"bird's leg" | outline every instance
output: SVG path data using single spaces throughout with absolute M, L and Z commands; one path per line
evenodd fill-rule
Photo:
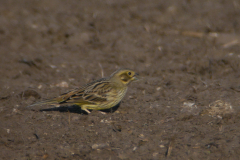
M 89 114 L 91 113 L 86 107 L 82 107 L 80 108 Z
M 102 111 L 97 111 L 104 115 L 106 114 L 106 113 Z

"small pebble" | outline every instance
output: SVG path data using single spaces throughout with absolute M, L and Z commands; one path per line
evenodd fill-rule
M 92 149 L 99 149 L 109 146 L 109 144 L 105 143 L 101 143 L 97 144 L 93 144 L 92 146 Z

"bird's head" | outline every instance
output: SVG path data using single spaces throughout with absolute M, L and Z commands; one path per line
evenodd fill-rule
M 138 80 L 137 76 L 139 75 L 134 71 L 129 69 L 119 69 L 110 76 L 111 78 L 118 81 L 119 83 L 119 80 L 122 84 L 126 85 L 133 81 Z

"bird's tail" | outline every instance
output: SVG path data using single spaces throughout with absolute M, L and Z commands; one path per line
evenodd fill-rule
M 59 106 L 59 102 L 57 100 L 53 99 L 49 99 L 45 100 L 42 101 L 38 102 L 37 102 L 26 107 L 31 107 L 39 105 L 52 105 Z

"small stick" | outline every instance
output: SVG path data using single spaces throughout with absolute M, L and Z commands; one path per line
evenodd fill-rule
M 224 44 L 223 47 L 224 48 L 228 48 L 233 46 L 239 44 L 239 40 L 237 39 L 236 39 L 232 41 Z
M 101 69 L 102 79 L 104 76 L 104 74 L 103 69 L 101 63 L 99 63 L 99 65 Z
M 172 143 L 170 141 L 167 149 L 167 150 L 165 154 L 166 157 L 169 157 L 171 155 L 172 147 Z
M 69 121 L 69 126 L 70 124 L 70 113 L 68 109 Z

